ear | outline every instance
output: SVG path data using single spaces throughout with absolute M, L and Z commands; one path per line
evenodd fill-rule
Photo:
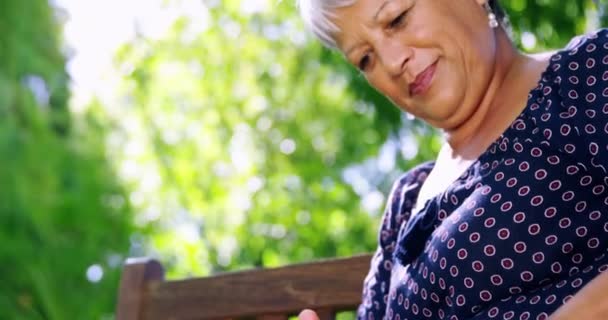
M 485 5 L 484 4 L 489 2 L 489 0 L 474 0 L 481 6 Z

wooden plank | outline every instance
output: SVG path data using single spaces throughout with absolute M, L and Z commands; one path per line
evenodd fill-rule
M 118 296 L 118 300 L 116 310 L 116 320 L 139 320 L 144 318 L 143 312 L 145 307 L 145 294 L 148 284 L 153 281 L 161 281 L 164 277 L 164 270 L 159 262 L 151 259 L 144 258 L 142 259 L 128 259 L 125 264 L 121 278 Z
M 254 270 L 223 274 L 211 277 L 158 283 L 148 287 L 147 296 L 149 300 L 147 305 L 149 320 L 200 320 L 244 317 L 268 314 L 296 314 L 305 307 L 315 310 L 327 309 L 336 310 L 352 310 L 360 303 L 362 283 L 369 269 L 371 254 L 354 257 L 288 266 L 274 269 Z
M 336 314 L 335 309 L 329 308 L 321 308 L 315 310 L 319 318 L 319 320 L 335 320 L 335 318 Z
M 256 317 L 256 320 L 288 320 L 288 316 L 284 314 L 267 314 L 265 315 L 264 315 Z

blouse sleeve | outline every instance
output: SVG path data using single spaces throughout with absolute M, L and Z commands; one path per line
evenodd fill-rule
M 572 154 L 590 169 L 606 176 L 608 167 L 608 29 L 604 29 L 576 39 L 560 54 L 560 90 L 559 94 L 562 98 L 559 115 L 560 123 L 559 128 L 555 128 L 559 137 L 556 141 L 560 141 L 559 145 L 563 152 Z M 605 178 L 604 182 L 608 183 Z
M 358 309 L 357 316 L 359 320 L 378 320 L 383 319 L 388 297 L 394 250 L 396 245 L 397 235 L 401 226 L 408 220 L 422 183 L 426 178 L 432 167 L 432 163 L 425 163 L 407 172 L 393 184 L 382 219 L 377 248 L 371 262 L 370 270 L 364 281 L 362 302 Z

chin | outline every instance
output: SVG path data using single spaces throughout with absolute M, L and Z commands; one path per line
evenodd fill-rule
M 464 100 L 464 88 L 450 87 L 449 89 L 440 91 L 434 97 L 434 103 L 442 108 L 438 110 L 442 117 L 446 118 L 455 113 L 457 113 L 457 110 L 460 109 L 463 104 Z

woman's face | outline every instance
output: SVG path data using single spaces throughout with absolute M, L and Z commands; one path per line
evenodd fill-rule
M 485 0 L 359 0 L 353 5 L 335 10 L 334 22 L 341 30 L 335 37 L 339 48 L 350 62 L 361 70 L 371 85 L 387 96 L 399 107 L 436 127 L 449 130 L 456 128 L 469 118 L 483 97 L 494 70 L 496 42 L 493 30 L 488 25 L 487 14 L 482 6 Z

